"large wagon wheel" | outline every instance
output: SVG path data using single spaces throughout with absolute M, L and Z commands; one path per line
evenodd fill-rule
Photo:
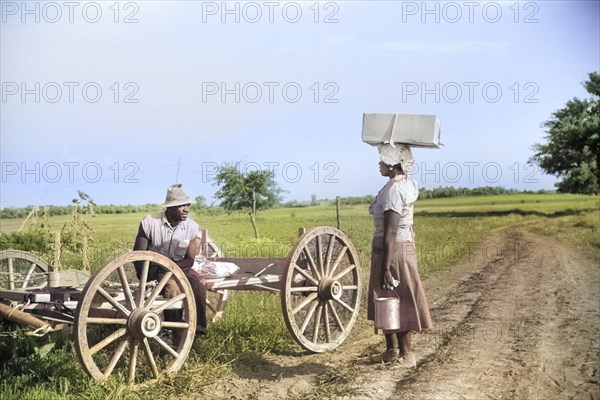
M 211 290 L 207 291 L 206 305 L 207 321 L 214 322 L 221 318 L 230 299 L 229 294 L 230 296 L 229 290 L 225 289 L 220 289 L 213 291 Z M 207 258 L 212 258 L 225 257 L 221 249 L 216 242 L 215 242 L 207 235 L 206 242 L 206 246 Z
M 75 339 L 77 355 L 85 370 L 97 381 L 106 380 L 115 370 L 128 371 L 128 382 L 131 384 L 178 371 L 185 361 L 191 349 L 195 332 L 197 315 L 193 293 L 187 278 L 177 265 L 165 256 L 149 251 L 131 251 L 112 261 L 90 279 L 85 286 L 78 304 L 75 321 Z M 164 297 L 166 292 L 172 293 L 169 299 Z M 139 268 L 139 279 L 135 269 Z
M 0 288 L 9 289 L 9 290 L 20 289 L 35 287 L 43 287 L 47 285 L 47 279 L 49 268 L 47 263 L 39 257 L 29 252 L 17 250 L 5 250 L 0 252 Z
M 352 244 L 346 235 L 337 229 L 329 227 L 318 227 L 309 230 L 300 237 L 290 252 L 289 262 L 281 295 L 283 313 L 285 322 L 293 337 L 303 348 L 315 352 L 323 352 L 334 349 L 346 339 L 358 316 L 361 289 L 358 256 Z

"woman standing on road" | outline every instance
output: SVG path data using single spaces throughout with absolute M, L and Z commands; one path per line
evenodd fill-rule
M 410 368 L 416 366 L 415 356 L 411 349 L 410 331 L 421 331 L 431 328 L 432 322 L 417 267 L 417 256 L 414 244 L 413 221 L 413 205 L 418 197 L 418 188 L 416 183 L 406 172 L 414 162 L 410 148 L 403 144 L 389 145 L 379 145 L 380 161 L 379 166 L 381 175 L 390 178 L 372 202 L 369 210 L 374 219 L 375 231 L 372 243 L 371 269 L 368 298 L 368 320 L 375 320 L 375 299 L 382 297 L 398 297 L 400 301 L 399 317 L 400 330 L 384 330 L 386 341 L 386 351 L 375 359 L 379 362 L 399 362 L 401 366 Z M 399 316 L 388 316 L 396 321 Z

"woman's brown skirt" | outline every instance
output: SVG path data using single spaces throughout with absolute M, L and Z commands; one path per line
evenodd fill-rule
M 432 323 L 423 287 L 418 272 L 416 250 L 412 242 L 396 242 L 393 255 L 391 271 L 394 278 L 400 282 L 393 292 L 382 289 L 383 237 L 374 237 L 372 244 L 371 271 L 369 285 L 367 319 L 375 320 L 375 298 L 397 296 L 400 300 L 400 328 L 397 332 L 416 331 L 421 331 L 432 328 Z M 385 331 L 386 334 L 393 331 Z

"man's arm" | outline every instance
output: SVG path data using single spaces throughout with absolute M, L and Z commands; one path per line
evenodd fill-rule
M 149 240 L 146 235 L 142 227 L 142 224 L 140 223 L 135 241 L 133 250 L 148 250 L 149 248 Z
M 149 246 L 149 240 L 146 235 L 142 227 L 142 224 L 140 223 L 137 235 L 135 241 L 134 245 L 133 250 L 148 250 Z M 136 272 L 138 279 L 140 279 L 144 262 L 142 261 L 135 261 L 134 264 Z M 154 279 L 154 275 L 152 278 Z
M 185 258 L 181 260 L 176 262 L 176 263 L 180 268 L 185 269 L 191 268 L 193 265 L 200 246 L 201 241 L 199 237 L 195 237 L 195 238 L 191 240 L 186 253 Z

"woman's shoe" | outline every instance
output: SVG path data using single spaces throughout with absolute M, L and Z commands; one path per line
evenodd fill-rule
M 410 352 L 405 355 L 398 358 L 396 362 L 396 364 L 400 366 L 402 368 L 416 368 L 416 360 L 415 356 L 413 352 Z
M 381 354 L 371 357 L 371 362 L 376 363 L 391 363 L 397 360 L 399 356 L 399 350 L 397 349 L 388 349 Z
M 387 363 L 391 363 L 397 360 L 399 356 L 399 350 L 397 349 L 388 349 L 382 354 L 382 358 L 383 362 Z

